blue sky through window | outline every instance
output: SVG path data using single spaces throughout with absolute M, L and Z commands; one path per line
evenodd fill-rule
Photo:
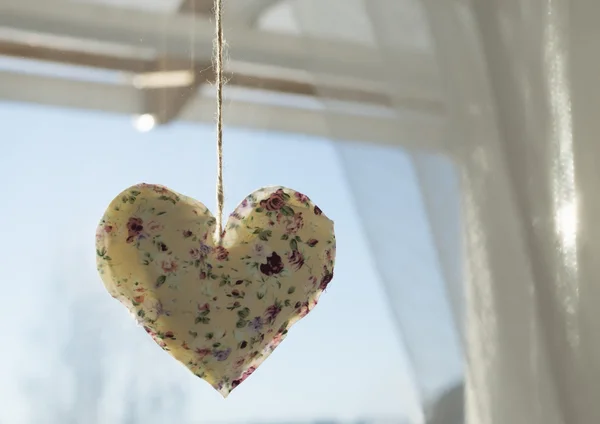
M 396 418 L 415 416 L 418 408 L 404 351 L 390 311 L 335 148 L 328 141 L 303 136 L 226 129 L 225 136 L 225 186 L 227 214 L 250 192 L 264 185 L 284 185 L 308 194 L 335 223 L 338 242 L 336 277 L 316 309 L 292 329 L 287 339 L 251 377 L 225 401 L 205 382 L 196 378 L 154 344 L 119 304 L 106 293 L 95 270 L 94 236 L 97 223 L 110 200 L 123 189 L 138 182 L 159 183 L 204 202 L 214 212 L 216 162 L 214 132 L 210 126 L 179 123 L 144 134 L 136 132 L 127 117 L 0 102 L 2 125 L 0 172 L 4 187 L 0 212 L 3 303 L 0 313 L 5 343 L 0 352 L 0 395 L 4 406 L 0 410 L 0 423 L 58 423 L 273 422 L 327 419 Z M 404 201 L 419 202 L 418 195 Z

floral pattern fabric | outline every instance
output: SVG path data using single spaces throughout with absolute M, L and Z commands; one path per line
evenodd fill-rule
M 248 195 L 229 217 L 220 243 L 215 242 L 216 220 L 202 203 L 158 185 L 140 184 L 123 191 L 111 202 L 98 227 L 96 243 L 98 269 L 108 292 L 126 306 L 145 331 L 164 349 L 199 377 L 203 378 L 225 397 L 256 370 L 286 336 L 290 327 L 313 309 L 333 277 L 336 248 L 333 222 L 306 196 L 293 190 L 281 187 L 264 188 Z

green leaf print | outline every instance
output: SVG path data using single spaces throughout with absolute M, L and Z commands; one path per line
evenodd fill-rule
M 243 308 L 237 312 L 238 316 L 243 319 L 247 318 L 250 314 L 250 309 L 248 308 Z
M 288 216 L 293 216 L 295 212 L 294 211 L 292 208 L 286 205 L 287 206 L 283 206 L 280 210 L 283 215 Z
M 195 324 L 199 324 L 200 323 L 205 324 L 209 324 L 210 322 L 210 317 L 199 315 L 201 316 L 196 317 L 195 322 Z
M 270 230 L 264 230 L 259 233 L 259 239 L 263 241 L 268 241 L 269 239 L 272 235 L 272 231 Z
M 156 281 L 155 286 L 157 288 L 161 287 L 166 281 L 167 277 L 164 275 L 162 275 L 158 277 Z
M 159 199 L 164 201 L 168 201 L 175 205 L 177 202 L 177 200 L 171 197 L 165 195 L 161 195 L 159 198 Z

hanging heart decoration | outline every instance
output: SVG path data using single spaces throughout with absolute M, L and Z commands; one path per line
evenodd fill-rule
M 333 223 L 305 195 L 283 187 L 264 188 L 248 195 L 229 217 L 220 244 L 214 237 L 216 219 L 202 203 L 158 185 L 140 184 L 125 190 L 112 201 L 100 222 L 96 238 L 98 270 L 109 293 L 126 307 L 154 341 L 196 375 L 204 379 L 225 397 L 258 368 L 286 336 L 290 327 L 312 310 L 333 276 L 336 246 Z

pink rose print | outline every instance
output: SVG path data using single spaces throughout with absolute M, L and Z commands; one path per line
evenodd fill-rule
M 199 249 L 195 248 L 193 248 L 189 250 L 189 254 L 192 259 L 196 260 L 200 260 L 202 257 L 202 255 Z
M 271 276 L 279 274 L 283 271 L 284 267 L 281 257 L 275 252 L 274 252 L 267 258 L 267 262 L 265 264 L 261 264 L 259 268 L 262 273 L 267 276 Z
M 304 264 L 304 258 L 302 254 L 297 250 L 292 251 L 288 252 L 287 257 L 288 261 L 292 267 L 293 270 L 298 271 Z
M 223 261 L 227 259 L 229 254 L 228 250 L 221 246 L 217 246 L 216 248 L 215 246 L 216 259 L 220 261 Z
M 309 302 L 305 302 L 298 304 L 296 308 L 297 308 L 297 312 L 299 317 L 301 318 L 307 315 L 310 311 Z
M 244 217 L 237 212 L 234 212 L 230 214 L 230 218 L 233 218 L 238 220 L 242 220 L 243 218 Z
M 233 381 L 232 384 L 232 388 L 234 388 L 238 386 L 252 374 L 256 369 L 256 367 L 251 367 L 245 372 L 244 372 L 240 378 Z
M 273 352 L 281 342 L 283 339 L 283 335 L 281 331 L 278 333 L 277 333 L 267 347 L 270 352 Z
M 280 344 L 283 338 L 283 334 L 280 332 L 273 338 L 272 343 L 273 347 L 275 347 Z
M 324 267 L 324 274 L 321 280 L 319 288 L 321 290 L 325 290 L 330 282 L 332 281 L 333 277 L 333 272 L 328 271 L 326 267 Z
M 232 298 L 244 298 L 245 294 L 245 292 L 235 289 L 233 289 L 230 294 Z
M 270 211 L 277 211 L 281 209 L 285 204 L 284 194 L 282 190 L 280 189 L 271 194 L 269 198 L 260 202 L 260 206 L 264 208 L 265 210 Z
M 95 239 L 96 237 L 96 243 L 98 244 L 104 237 L 106 233 L 105 231 L 104 231 L 99 227 L 96 232 Z
M 301 193 L 297 192 L 295 192 L 294 195 L 297 200 L 301 203 L 305 203 L 309 202 L 309 198 L 305 195 Z
M 204 348 L 197 348 L 195 351 L 195 352 L 199 357 L 200 359 L 204 359 L 204 358 L 212 353 L 212 350 Z
M 159 186 L 155 185 L 151 185 L 153 191 L 159 194 L 170 194 L 169 190 L 164 187 Z
M 173 273 L 177 272 L 178 268 L 178 265 L 176 261 L 172 260 L 165 260 L 161 262 L 161 267 L 164 273 Z
M 277 316 L 281 313 L 282 309 L 282 305 L 277 302 L 267 308 L 264 315 L 266 323 L 271 324 L 276 320 Z
M 246 361 L 246 358 L 244 357 L 239 357 L 235 362 L 233 366 L 235 367 L 233 368 L 238 368 L 242 366 Z
M 331 262 L 333 260 L 332 256 L 332 253 L 330 249 L 329 248 L 326 252 L 326 256 L 327 260 Z
M 147 227 L 148 231 L 155 234 L 163 230 L 163 226 L 159 223 L 155 221 L 152 221 L 148 223 Z
M 153 331 L 148 327 L 147 326 L 143 326 L 144 330 L 150 335 L 157 344 L 163 348 L 166 348 L 166 343 Z
M 294 234 L 296 233 L 303 228 L 304 223 L 303 219 L 302 214 L 300 211 L 299 213 L 295 214 L 291 220 L 290 220 L 286 226 L 286 230 L 287 234 Z
M 128 235 L 127 239 L 127 243 L 131 243 L 135 241 L 142 236 L 142 231 L 144 230 L 143 223 L 142 219 L 134 217 L 131 217 L 127 223 Z

